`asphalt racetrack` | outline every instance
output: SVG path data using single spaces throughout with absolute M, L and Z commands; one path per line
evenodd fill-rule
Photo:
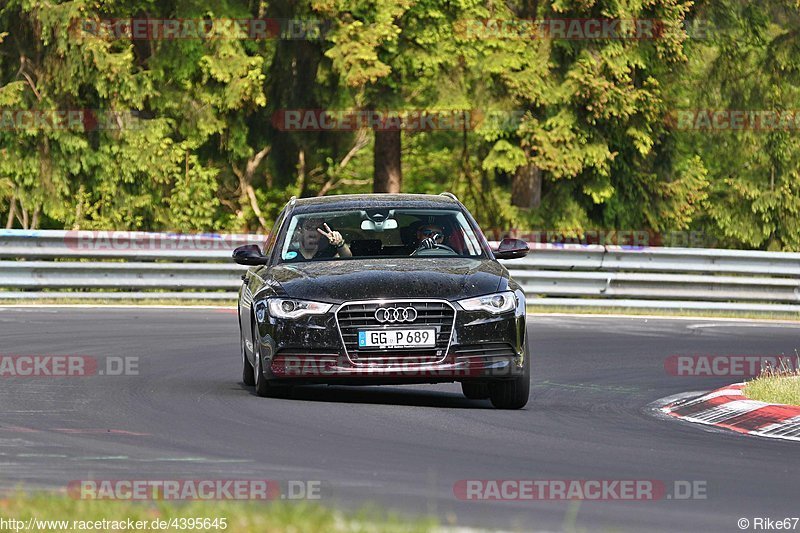
M 63 489 L 74 479 L 227 479 L 322 480 L 324 504 L 353 509 L 371 502 L 404 514 L 434 514 L 445 524 L 509 529 L 556 531 L 574 526 L 589 530 L 739 531 L 738 519 L 797 517 L 800 513 L 800 447 L 795 443 L 743 436 L 656 417 L 648 405 L 661 398 L 688 391 L 705 391 L 741 380 L 734 377 L 676 377 L 665 372 L 665 359 L 674 354 L 792 354 L 800 345 L 800 324 L 576 316 L 529 316 L 534 351 L 531 401 L 523 411 L 492 410 L 488 401 L 465 400 L 458 384 L 375 387 L 299 387 L 290 399 L 262 399 L 242 384 L 236 314 L 225 310 L 26 308 L 1 308 L 0 312 L 1 354 L 84 355 L 105 358 L 137 357 L 138 375 L 75 377 L 4 377 L 0 383 L 0 486 Z M 454 496 L 454 483 L 473 479 L 602 480 L 659 480 L 672 489 L 676 480 L 702 483 L 705 498 L 646 501 L 463 501 Z

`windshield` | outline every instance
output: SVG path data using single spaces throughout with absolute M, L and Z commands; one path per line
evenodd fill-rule
M 282 262 L 299 262 L 324 260 L 387 257 L 479 257 L 484 255 L 475 233 L 461 211 L 442 209 L 397 209 L 340 210 L 293 215 L 288 222 L 280 248 L 280 257 Z

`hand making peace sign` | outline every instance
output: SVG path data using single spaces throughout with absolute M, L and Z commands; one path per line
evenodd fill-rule
M 317 229 L 318 232 L 329 240 L 330 244 L 338 248 L 342 247 L 345 244 L 344 239 L 341 234 L 337 231 L 332 230 L 325 222 L 324 226 L 327 231 L 323 231 L 322 229 L 318 228 Z

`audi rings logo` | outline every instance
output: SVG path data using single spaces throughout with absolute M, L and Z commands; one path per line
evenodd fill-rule
M 374 318 L 380 323 L 394 323 L 413 322 L 417 317 L 417 312 L 414 308 L 409 306 L 409 307 L 380 308 L 375 311 Z

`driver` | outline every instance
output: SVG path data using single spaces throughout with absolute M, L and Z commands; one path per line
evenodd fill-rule
M 439 245 L 443 244 L 445 235 L 442 227 L 436 224 L 424 224 L 417 229 L 416 236 L 416 249 L 430 249 L 435 248 L 437 244 Z

